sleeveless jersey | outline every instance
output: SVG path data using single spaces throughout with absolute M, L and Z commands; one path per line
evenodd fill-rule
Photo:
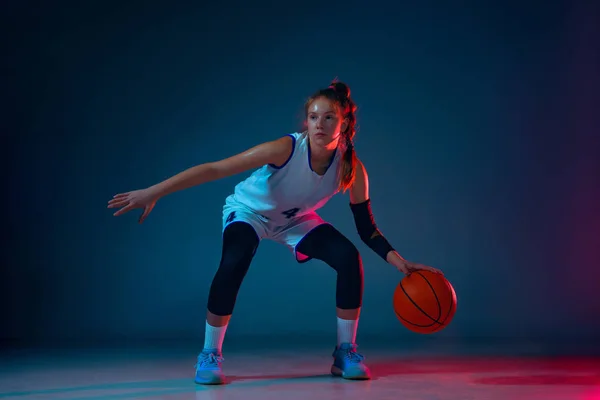
M 310 159 L 311 154 L 307 133 L 296 133 L 286 135 L 291 137 L 293 142 L 291 155 L 282 166 L 265 165 L 255 171 L 247 178 L 235 186 L 233 194 L 227 197 L 226 204 L 231 207 L 240 206 L 262 216 L 270 223 L 281 225 L 290 222 L 291 218 L 298 217 L 312 212 L 324 206 L 330 198 L 338 192 L 338 172 L 341 156 L 337 149 L 325 174 L 321 176 L 312 170 Z

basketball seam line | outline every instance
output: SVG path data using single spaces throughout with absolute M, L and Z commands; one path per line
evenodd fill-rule
M 428 285 L 432 291 L 436 300 L 437 304 L 438 312 L 438 317 L 435 319 L 438 323 L 442 315 L 441 305 L 438 297 L 436 292 L 431 284 L 425 276 L 420 272 L 416 272 L 417 274 L 423 278 Z
M 448 290 L 450 297 L 450 307 L 449 307 L 446 315 L 443 321 L 443 323 L 444 325 L 449 316 L 451 312 L 454 307 L 455 303 L 454 301 L 453 290 L 450 286 L 449 288 L 449 282 L 445 281 L 444 283 L 448 289 Z
M 416 308 L 420 311 L 427 317 L 433 321 L 435 323 L 437 323 L 441 325 L 439 321 L 438 321 L 433 318 L 420 307 L 414 301 L 408 294 L 404 288 L 402 284 L 402 282 L 400 282 L 400 287 L 406 296 Z
M 401 319 L 407 323 L 416 327 L 423 328 L 428 328 L 435 325 L 436 323 L 435 321 L 428 325 L 422 325 L 414 323 L 404 318 L 396 312 L 395 311 L 396 316 Z

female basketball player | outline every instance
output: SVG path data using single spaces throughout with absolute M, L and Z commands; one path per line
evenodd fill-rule
M 370 372 L 363 362 L 363 356 L 356 351 L 356 334 L 363 294 L 363 270 L 361 256 L 351 241 L 315 212 L 339 191 L 349 191 L 350 206 L 360 238 L 381 257 L 405 274 L 422 269 L 440 273 L 437 269 L 404 260 L 393 248 L 378 229 L 371 212 L 367 171 L 356 155 L 353 144 L 356 122 L 355 115 L 356 107 L 347 85 L 334 81 L 330 86 L 315 93 L 305 104 L 306 132 L 294 133 L 275 140 L 263 143 L 234 156 L 218 161 L 197 165 L 151 187 L 115 195 L 109 202 L 108 208 L 121 208 L 113 214 L 117 216 L 136 208 L 144 208 L 139 223 L 144 221 L 160 198 L 168 194 L 253 169 L 257 169 L 247 179 L 238 184 L 225 202 L 223 213 L 222 257 L 209 291 L 204 347 L 198 358 L 195 381 L 202 384 L 219 384 L 225 382 L 221 368 L 223 341 L 241 283 L 247 272 L 260 240 L 270 239 L 286 245 L 295 255 L 297 262 L 306 262 L 313 258 L 324 261 L 337 272 L 336 295 L 337 317 L 337 345 L 334 350 L 331 374 L 349 379 L 370 379 Z

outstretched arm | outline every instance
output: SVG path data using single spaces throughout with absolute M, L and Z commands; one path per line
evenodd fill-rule
M 273 141 L 262 143 L 243 152 L 215 162 L 209 162 L 192 167 L 172 177 L 149 188 L 159 196 L 157 197 L 162 197 L 168 194 L 212 181 L 231 176 L 248 170 L 257 168 L 267 164 L 281 165 L 285 162 L 291 153 L 292 140 L 286 136 Z
M 442 272 L 437 269 L 405 260 L 391 245 L 383 235 L 377 226 L 372 212 L 369 191 L 368 173 L 360 160 L 357 160 L 355 181 L 349 191 L 350 197 L 350 207 L 353 213 L 356 226 L 359 235 L 362 241 L 383 259 L 397 268 L 401 271 L 407 274 L 415 270 L 424 269 L 436 272 Z
M 112 215 L 118 216 L 137 208 L 144 208 L 143 212 L 139 219 L 139 223 L 143 222 L 152 210 L 159 199 L 171 193 L 212 181 L 230 176 L 268 164 L 281 165 L 287 161 L 292 151 L 292 139 L 286 136 L 276 140 L 263 143 L 253 147 L 243 152 L 219 161 L 201 164 L 187 169 L 157 184 L 147 188 L 115 195 L 108 203 L 108 208 L 121 208 Z

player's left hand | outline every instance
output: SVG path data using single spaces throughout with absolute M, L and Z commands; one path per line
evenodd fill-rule
M 443 274 L 441 270 L 425 265 L 405 260 L 399 263 L 397 267 L 400 271 L 408 275 L 415 271 L 424 270 L 429 271 L 434 273 Z

